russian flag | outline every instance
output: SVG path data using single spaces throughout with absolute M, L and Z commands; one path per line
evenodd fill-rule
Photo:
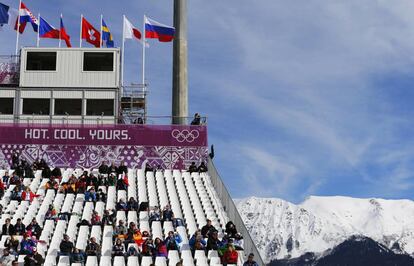
M 157 39 L 161 42 L 169 42 L 173 40 L 175 32 L 175 28 L 170 26 L 165 25 L 158 22 L 145 17 L 145 37 L 148 38 L 153 38 Z
M 60 37 L 60 31 L 56 29 L 52 26 L 45 20 L 41 17 L 38 19 L 40 20 L 39 29 L 39 37 L 42 38 L 46 38 L 59 39 Z
M 27 22 L 30 22 L 32 25 L 34 31 L 37 32 L 38 32 L 38 23 L 37 19 L 25 5 L 22 1 L 19 9 L 20 21 L 20 25 L 19 32 L 22 33 L 24 32 L 26 25 Z M 17 22 L 16 25 L 15 29 L 17 30 Z

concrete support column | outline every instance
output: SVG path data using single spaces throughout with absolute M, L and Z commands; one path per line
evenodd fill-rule
M 174 25 L 176 32 L 173 47 L 173 77 L 172 100 L 172 117 L 173 115 L 172 124 L 186 124 L 187 122 L 185 117 L 188 117 L 188 77 L 187 66 L 188 62 L 187 41 L 187 0 L 174 0 Z

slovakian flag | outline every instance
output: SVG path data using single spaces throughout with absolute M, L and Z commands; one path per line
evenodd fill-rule
M 25 5 L 22 1 L 19 9 L 20 23 L 19 32 L 22 33 L 24 32 L 26 25 L 28 22 L 32 24 L 33 30 L 36 32 L 38 32 L 38 24 L 39 24 L 37 19 Z M 18 25 L 16 20 L 15 30 L 17 30 Z
M 161 42 L 170 42 L 174 39 L 175 29 L 174 27 L 168 26 L 148 18 L 145 15 L 145 38 L 153 38 L 157 39 Z
M 106 43 L 106 47 L 110 48 L 114 47 L 114 44 L 113 37 L 109 29 L 103 19 L 102 17 L 102 23 L 101 21 L 102 29 L 102 41 Z
M 60 22 L 60 40 L 64 40 L 66 44 L 67 47 L 72 47 L 70 41 L 70 37 L 67 33 L 64 26 L 63 21 L 63 19 L 61 15 Z
M 52 26 L 44 19 L 41 16 L 39 19 L 39 38 L 46 38 L 59 39 L 60 37 L 60 31 L 56 29 Z
M 93 27 L 83 16 L 82 19 L 82 35 L 81 33 L 82 39 L 84 39 L 89 43 L 93 45 L 98 48 L 100 47 L 100 32 Z
M 135 27 L 133 25 L 124 15 L 124 30 L 123 35 L 124 39 L 131 39 L 135 38 L 139 40 L 141 40 L 141 38 L 142 36 L 140 31 Z

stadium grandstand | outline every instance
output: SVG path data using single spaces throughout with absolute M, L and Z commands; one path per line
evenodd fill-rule
M 193 117 L 188 117 L 186 18 L 184 0 L 176 0 L 174 6 L 174 24 L 173 101 L 172 115 L 165 117 L 148 117 L 147 111 L 145 79 L 142 84 L 123 85 L 122 49 L 117 48 L 83 48 L 21 47 L 17 55 L 0 58 L 0 265 L 88 265 L 197 266 L 220 265 L 265 265 L 212 161 L 215 152 L 208 149 L 207 119 L 197 114 Z M 257 264 L 252 264 L 253 257 Z

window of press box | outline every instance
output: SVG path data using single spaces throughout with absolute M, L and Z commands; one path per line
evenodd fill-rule
M 27 52 L 26 63 L 26 70 L 33 71 L 56 71 L 56 65 L 57 53 L 55 52 Z
M 13 114 L 13 112 L 14 98 L 0 98 L 0 114 L 6 115 Z
M 92 116 L 102 116 L 100 115 L 109 116 L 113 116 L 114 114 L 114 100 L 110 99 L 88 99 L 87 102 L 86 114 Z
M 114 54 L 113 52 L 107 53 L 109 52 L 84 52 L 83 65 L 83 71 L 113 71 Z
M 81 115 L 82 113 L 82 99 L 55 99 L 55 105 L 54 109 L 55 111 L 55 115 Z
M 50 113 L 50 99 L 23 99 L 23 114 L 26 115 L 34 115 L 32 114 L 39 115 L 49 115 Z

